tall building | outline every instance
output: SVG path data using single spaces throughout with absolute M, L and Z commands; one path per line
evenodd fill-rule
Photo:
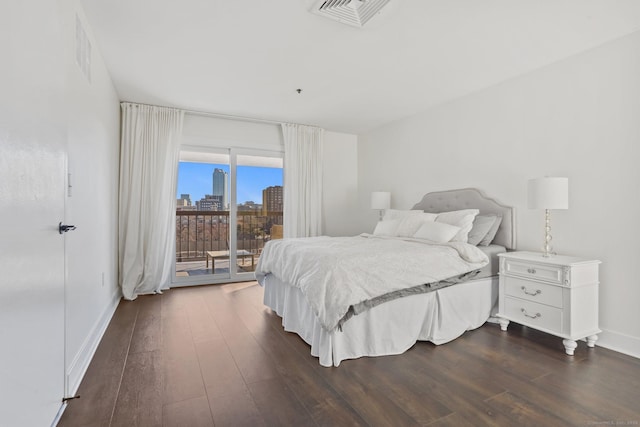
M 269 213 L 274 212 L 283 212 L 283 186 L 270 186 L 263 190 L 263 198 L 262 211 L 265 216 Z
M 212 195 L 220 200 L 222 204 L 220 210 L 229 210 L 228 193 L 228 174 L 223 170 L 219 168 L 215 168 L 213 174 L 213 182 Z

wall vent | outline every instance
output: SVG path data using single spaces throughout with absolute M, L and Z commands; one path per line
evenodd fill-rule
M 362 27 L 368 21 L 380 12 L 383 7 L 392 0 L 319 0 L 313 7 L 312 12 L 319 15 L 356 27 Z
M 75 56 L 76 62 L 81 71 L 89 83 L 91 83 L 91 44 L 85 30 L 79 17 L 76 14 L 75 50 Z

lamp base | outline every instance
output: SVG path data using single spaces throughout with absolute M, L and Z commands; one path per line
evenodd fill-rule
M 551 237 L 550 214 L 550 210 L 545 208 L 545 233 L 543 249 L 543 257 L 549 257 L 555 254 L 551 245 L 552 235 Z

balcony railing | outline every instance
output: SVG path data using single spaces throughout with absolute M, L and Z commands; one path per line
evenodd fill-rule
M 207 251 L 229 250 L 229 211 L 198 211 L 176 210 L 176 262 L 198 261 L 205 260 Z M 264 216 L 262 212 L 241 211 L 237 212 L 237 249 L 258 253 L 263 248 L 265 243 L 271 238 L 271 226 L 276 225 L 281 225 L 283 219 L 282 212 L 269 212 Z

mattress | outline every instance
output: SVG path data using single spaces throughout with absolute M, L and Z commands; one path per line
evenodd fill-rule
M 489 264 L 480 269 L 480 273 L 475 278 L 483 278 L 493 276 L 497 276 L 499 269 L 499 259 L 498 254 L 507 252 L 507 250 L 504 246 L 493 244 L 486 246 L 476 246 L 484 253 L 488 256 L 489 260 Z
M 351 310 L 359 312 L 390 299 L 412 293 L 444 287 L 459 281 L 460 276 L 470 272 L 476 272 L 488 263 L 488 257 L 475 246 L 459 242 L 452 242 L 444 244 L 431 244 L 424 240 L 363 234 L 358 236 L 330 237 L 325 236 L 271 241 L 265 245 L 254 275 L 259 280 L 267 274 L 272 274 L 301 289 L 322 325 L 329 331 L 339 328 Z
M 367 356 L 376 356 L 400 354 L 412 347 L 418 341 L 429 341 L 438 345 L 454 340 L 465 332 L 482 326 L 497 309 L 498 291 L 498 281 L 496 277 L 477 279 L 427 293 L 408 296 L 387 302 L 349 319 L 340 330 L 329 332 L 322 328 L 300 289 L 288 285 L 269 273 L 261 282 L 265 289 L 263 302 L 280 316 L 285 330 L 296 333 L 311 347 L 311 354 L 319 359 L 320 366 L 339 366 L 343 360 Z

